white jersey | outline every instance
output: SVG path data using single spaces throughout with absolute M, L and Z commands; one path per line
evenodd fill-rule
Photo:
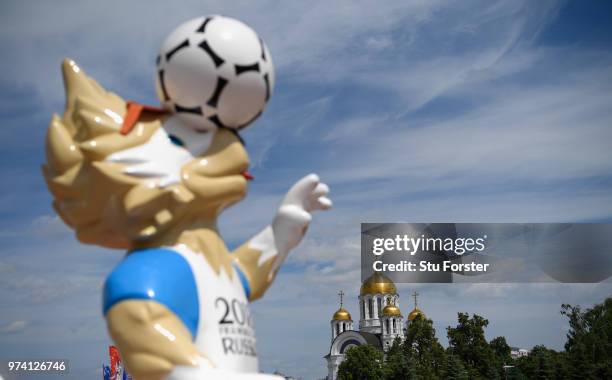
M 233 265 L 231 277 L 222 267 L 218 274 L 210 265 L 205 256 L 194 252 L 184 245 L 144 249 L 129 253 L 107 278 L 104 290 L 104 314 L 114 305 L 124 300 L 135 299 L 151 300 L 163 304 L 179 318 L 190 332 L 198 349 L 209 362 L 202 362 L 199 367 L 177 366 L 170 374 L 168 379 L 177 380 L 205 379 L 210 380 L 280 380 L 277 376 L 258 374 L 258 363 L 255 334 L 252 317 L 250 313 L 248 299 L 250 287 L 246 278 L 239 268 Z
M 258 363 L 255 333 L 245 287 L 241 280 L 241 275 L 234 267 L 231 279 L 222 267 L 218 275 L 207 261 L 204 255 L 195 253 L 183 244 L 172 248 L 177 252 L 189 263 L 195 279 L 199 306 L 199 321 L 195 337 L 195 343 L 201 353 L 212 362 L 216 368 L 244 372 L 258 372 Z

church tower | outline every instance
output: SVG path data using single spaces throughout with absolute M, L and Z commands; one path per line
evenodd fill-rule
M 389 305 L 394 305 L 397 309 L 399 306 L 399 297 L 395 286 L 393 282 L 382 274 L 376 272 L 371 276 L 365 280 L 361 287 L 360 292 L 359 301 L 360 315 L 359 330 L 363 332 L 378 334 L 382 334 L 382 325 L 381 320 L 383 316 L 383 309 Z
M 344 292 L 340 291 L 338 294 L 340 298 L 340 305 L 339 309 L 335 312 L 330 322 L 331 326 L 331 341 L 333 342 L 336 337 L 346 331 L 353 330 L 353 322 L 350 314 L 347 310 L 343 308 L 343 300 Z
M 395 339 L 405 340 L 404 320 L 399 307 L 399 297 L 396 287 L 392 281 L 380 273 L 376 272 L 364 281 L 360 289 L 359 302 L 359 331 L 353 330 L 353 321 L 349 312 L 343 307 L 344 291 L 339 291 L 340 303 L 339 309 L 334 313 L 330 322 L 331 332 L 331 343 L 329 353 L 323 357 L 327 360 L 328 374 L 326 380 L 337 380 L 338 369 L 346 357 L 347 351 L 354 347 L 369 344 L 385 354 L 392 345 Z M 418 317 L 425 318 L 425 314 L 418 308 L 418 293 L 414 292 L 412 296 L 414 297 L 414 308 L 406 317 L 406 329 L 410 328 L 410 324 Z
M 421 316 L 422 318 L 426 318 L 425 314 L 418 308 L 418 299 L 419 293 L 415 291 L 412 295 L 414 299 L 414 309 L 408 314 L 406 322 L 406 328 L 409 328 L 410 324 L 417 316 Z
M 398 307 L 391 303 L 383 308 L 381 320 L 382 330 L 382 345 L 385 352 L 392 346 L 394 340 L 398 337 L 403 340 L 404 334 L 403 317 Z

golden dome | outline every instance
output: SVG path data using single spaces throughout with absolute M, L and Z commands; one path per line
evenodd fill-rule
M 342 307 L 340 307 L 334 314 L 332 318 L 332 320 L 352 320 L 350 313 L 345 309 Z
M 410 321 L 414 320 L 419 314 L 423 319 L 426 318 L 425 314 L 419 309 L 415 307 L 410 313 L 407 318 Z
M 401 317 L 402 316 L 399 308 L 396 306 L 392 304 L 388 304 L 390 305 L 385 306 L 383 310 L 383 316 L 397 316 Z
M 385 276 L 377 272 L 376 272 L 371 276 L 365 280 L 361 287 L 360 291 L 360 295 L 373 294 L 397 294 L 396 288 L 393 282 Z

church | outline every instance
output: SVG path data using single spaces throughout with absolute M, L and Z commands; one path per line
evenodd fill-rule
M 343 292 L 339 292 L 340 300 L 340 307 L 334 314 L 331 321 L 331 344 L 329 353 L 324 357 L 327 361 L 328 373 L 327 380 L 336 380 L 338 369 L 345 357 L 345 353 L 349 348 L 365 344 L 369 344 L 384 352 L 388 350 L 396 337 L 403 339 L 404 335 L 404 328 L 409 328 L 410 323 L 419 315 L 425 316 L 423 312 L 417 308 L 417 299 L 418 293 L 413 293 L 415 308 L 408 314 L 405 327 L 403 317 L 399 308 L 399 295 L 394 284 L 391 280 L 379 273 L 375 273 L 362 284 L 359 297 L 359 330 L 354 330 L 352 317 L 348 311 L 343 308 Z

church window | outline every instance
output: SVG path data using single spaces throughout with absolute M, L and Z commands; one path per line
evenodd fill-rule
M 389 327 L 389 321 L 387 318 L 386 323 L 386 333 L 388 334 L 390 330 Z
M 397 320 L 393 319 L 393 333 L 396 333 L 396 321 Z
M 371 297 L 368 301 L 368 307 L 369 317 L 372 318 L 373 316 L 373 303 Z
M 380 316 L 382 307 L 381 305 L 383 303 L 381 302 L 381 298 L 377 298 L 378 316 L 379 314 Z
M 339 335 L 340 333 L 340 326 L 338 323 L 336 326 L 336 334 Z

